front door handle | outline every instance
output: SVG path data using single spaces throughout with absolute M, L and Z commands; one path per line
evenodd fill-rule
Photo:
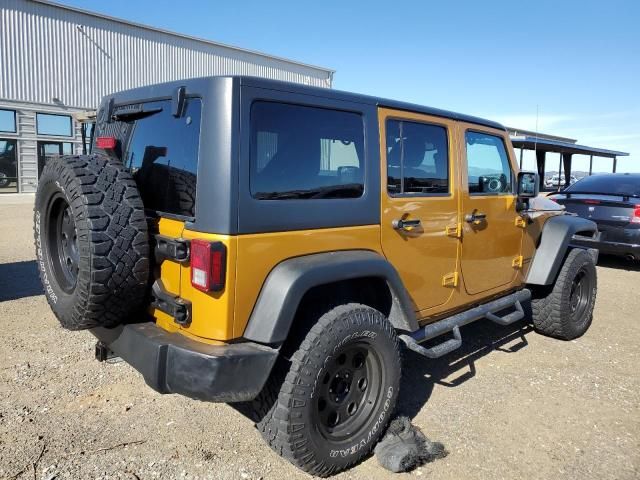
M 410 231 L 415 228 L 421 227 L 421 223 L 420 219 L 409 220 L 401 219 L 397 219 L 392 221 L 392 227 L 397 230 L 401 230 Z
M 474 211 L 473 213 L 467 214 L 465 216 L 465 221 L 469 223 L 471 223 L 475 225 L 479 225 L 482 221 L 486 220 L 486 214 Z

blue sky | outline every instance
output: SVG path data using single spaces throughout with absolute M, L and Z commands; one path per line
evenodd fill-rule
M 619 1 L 565 0 L 527 2 L 501 1 L 349 1 L 325 0 L 321 2 L 245 0 L 241 2 L 205 0 L 175 2 L 163 0 L 61 0 L 66 4 L 154 26 L 335 69 L 334 88 L 403 100 L 491 118 L 510 126 L 534 130 L 537 107 L 539 131 L 578 139 L 579 143 L 630 152 L 632 156 L 619 159 L 619 171 L 640 171 L 640 2 L 632 0 Z M 594 170 L 609 171 L 611 160 L 599 159 L 594 162 Z M 587 169 L 588 160 L 576 157 L 573 168 Z M 533 158 L 526 157 L 525 167 L 533 167 Z M 550 157 L 548 165 L 556 165 L 557 161 Z

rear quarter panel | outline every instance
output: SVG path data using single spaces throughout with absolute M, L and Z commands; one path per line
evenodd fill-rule
M 271 270 L 279 263 L 287 259 L 310 254 L 353 249 L 376 251 L 381 254 L 379 225 L 364 226 L 256 234 L 241 235 L 237 239 L 237 246 L 235 308 L 235 317 L 233 325 L 233 337 L 242 336 L 265 279 Z

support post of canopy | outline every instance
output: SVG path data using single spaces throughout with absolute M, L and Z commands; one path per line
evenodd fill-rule
M 571 177 L 572 167 L 572 153 L 562 153 L 562 162 L 564 167 L 565 179 L 564 186 L 565 188 L 569 186 Z
M 593 155 L 590 155 L 589 173 L 589 177 L 590 176 L 592 175 L 593 165 Z
M 615 155 L 613 158 L 613 173 L 616 173 L 617 167 L 617 158 Z
M 536 155 L 537 167 L 539 178 L 539 187 L 540 191 L 543 191 L 545 186 L 544 184 L 545 170 L 545 162 L 546 152 L 542 150 L 536 150 Z
M 520 170 L 522 170 L 523 166 L 523 147 L 520 148 L 520 153 L 519 162 Z
M 563 170 L 562 163 L 563 165 L 563 154 L 559 152 L 559 157 L 558 176 L 558 184 L 553 186 L 559 191 L 560 191 L 561 181 Z

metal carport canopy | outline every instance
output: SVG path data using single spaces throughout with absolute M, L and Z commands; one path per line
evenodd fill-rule
M 621 156 L 629 156 L 627 152 L 616 151 L 586 146 L 573 143 L 554 140 L 543 138 L 528 136 L 513 136 L 511 139 L 514 148 L 521 148 L 531 150 L 538 150 L 568 154 L 573 154 L 590 155 L 599 157 L 614 158 Z
M 574 154 L 587 155 L 590 157 L 589 164 L 589 175 L 591 175 L 593 170 L 593 157 L 613 158 L 613 172 L 616 172 L 618 156 L 628 156 L 630 153 L 580 145 L 572 142 L 527 135 L 514 135 L 510 137 L 514 148 L 520 148 L 520 167 L 522 170 L 523 160 L 523 149 L 535 150 L 540 189 L 541 191 L 545 190 L 545 184 L 544 180 L 545 174 L 546 152 L 553 152 L 561 154 L 558 168 L 559 174 L 563 173 L 564 166 L 565 187 L 570 185 L 570 180 L 572 168 L 572 157 Z

